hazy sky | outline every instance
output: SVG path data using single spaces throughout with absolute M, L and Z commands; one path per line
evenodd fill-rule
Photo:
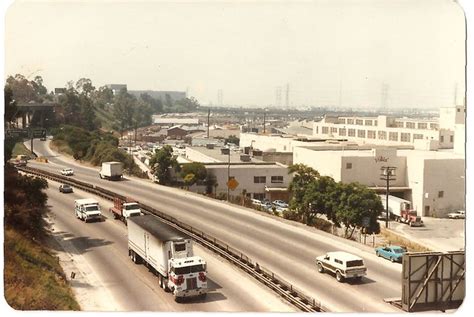
M 187 90 L 203 104 L 217 103 L 217 90 L 222 88 L 224 104 L 269 106 L 276 103 L 276 88 L 282 86 L 281 101 L 285 104 L 285 87 L 289 84 L 290 105 L 341 105 L 345 107 L 373 106 L 378 107 L 385 102 L 390 107 L 436 107 L 453 105 L 456 85 L 460 104 L 464 93 L 465 37 L 465 22 L 462 8 L 452 0 L 366 0 L 266 1 L 166 1 L 30 1 L 15 1 L 7 11 L 5 19 L 5 76 L 20 73 L 31 78 L 41 74 L 48 89 L 65 86 L 66 82 L 84 77 L 90 78 L 96 87 L 110 83 L 125 83 L 129 89 Z

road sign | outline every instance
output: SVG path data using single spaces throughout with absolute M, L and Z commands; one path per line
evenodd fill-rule
M 42 137 L 46 137 L 46 129 L 36 129 L 32 131 L 34 139 L 35 138 Z
M 28 129 L 7 129 L 6 132 L 7 137 L 27 137 L 29 136 L 29 132 Z
M 238 187 L 239 183 L 238 182 L 235 178 L 232 178 L 228 180 L 227 185 L 229 189 L 234 190 Z

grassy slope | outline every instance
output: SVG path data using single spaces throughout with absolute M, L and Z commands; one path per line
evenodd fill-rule
M 80 308 L 74 297 L 73 293 L 67 283 L 63 272 L 58 260 L 49 250 L 40 244 L 25 238 L 17 232 L 8 228 L 5 232 L 5 243 L 4 248 L 5 252 L 4 283 L 5 297 L 9 305 L 15 309 L 20 310 L 79 310 Z
M 111 130 L 112 129 L 111 127 L 114 120 L 112 113 L 108 111 L 106 111 L 97 107 L 95 108 L 94 108 L 96 116 L 101 120 L 102 128 L 107 130 Z
M 18 154 L 19 155 L 26 155 L 31 156 L 31 152 L 27 149 L 23 143 L 19 142 L 17 143 L 16 143 L 13 149 L 12 154 L 12 158 L 16 158 Z

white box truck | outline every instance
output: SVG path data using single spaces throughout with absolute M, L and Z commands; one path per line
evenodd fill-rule
M 138 264 L 143 262 L 154 273 L 158 276 L 159 283 L 160 287 L 167 291 L 172 292 L 177 302 L 186 297 L 193 297 L 197 296 L 204 298 L 207 293 L 207 279 L 206 264 L 205 260 L 198 256 L 193 256 L 192 240 L 181 233 L 176 229 L 160 221 L 154 215 L 145 215 L 141 216 L 128 218 L 128 243 L 129 255 L 133 262 Z
M 103 162 L 99 173 L 99 177 L 102 179 L 115 180 L 119 180 L 122 178 L 123 174 L 123 164 L 120 162 Z
M 81 199 L 75 200 L 75 214 L 77 218 L 86 222 L 92 221 L 96 220 L 99 221 L 103 220 L 98 201 L 92 198 L 85 199 Z

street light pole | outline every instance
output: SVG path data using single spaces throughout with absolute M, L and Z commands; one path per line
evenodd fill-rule
M 229 185 L 230 177 L 230 147 L 228 150 L 228 174 L 227 191 L 227 201 L 229 202 L 230 189 Z
M 388 204 L 390 188 L 390 181 L 395 180 L 395 173 L 396 167 L 384 166 L 382 166 L 381 169 L 382 173 L 381 174 L 381 180 L 385 180 L 386 182 L 386 228 L 388 228 L 389 214 L 389 204 Z

